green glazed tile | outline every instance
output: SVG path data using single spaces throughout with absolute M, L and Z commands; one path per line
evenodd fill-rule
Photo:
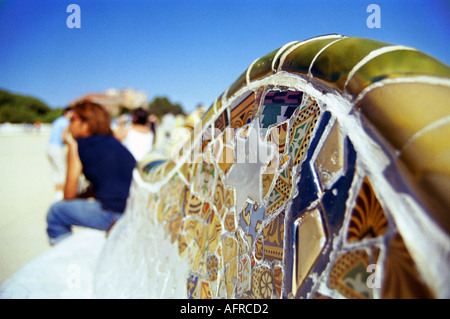
M 272 63 L 275 56 L 279 49 L 277 49 L 262 57 L 257 60 L 253 65 L 250 71 L 250 80 L 252 81 L 263 77 L 269 75 L 273 73 L 272 67 Z
M 392 78 L 418 76 L 424 76 L 445 77 L 450 78 L 450 68 L 439 61 L 419 51 L 411 50 L 398 50 L 385 53 L 374 58 L 360 68 L 349 81 L 347 88 L 348 92 L 355 97 L 365 88 L 374 83 L 387 78 Z
M 344 38 L 325 49 L 317 58 L 311 68 L 311 73 L 315 76 L 328 82 L 335 83 L 339 89 L 343 90 L 347 79 L 348 74 L 358 62 L 359 62 L 372 51 L 388 45 L 390 44 L 387 43 L 360 38 Z
M 291 72 L 304 74 L 308 73 L 309 68 L 314 58 L 321 49 L 328 44 L 340 38 L 337 35 L 336 37 L 318 38 L 314 40 L 304 43 L 299 46 L 285 58 L 283 65 L 281 66 L 281 70 Z
M 208 122 L 216 113 L 217 112 L 215 108 L 214 103 L 213 103 L 203 115 L 202 118 L 202 123 L 204 124 L 208 123 Z
M 222 107 L 222 102 L 223 92 L 216 100 L 214 103 L 214 108 L 217 113 Z
M 295 42 L 285 47 L 286 48 L 281 47 L 273 51 L 257 60 L 253 65 L 250 71 L 250 82 L 264 77 L 269 75 L 273 73 L 272 64 L 274 64 L 275 71 L 279 63 L 280 58 L 282 51 L 277 57 L 277 54 L 282 48 L 285 52 L 289 48 L 298 43 L 299 42 Z M 273 61 L 276 56 L 276 62 Z
M 247 70 L 243 72 L 233 84 L 229 87 L 226 98 L 229 98 L 240 89 L 244 87 L 247 84 L 246 79 Z

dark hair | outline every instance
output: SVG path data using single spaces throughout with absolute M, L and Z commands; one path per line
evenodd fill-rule
M 88 123 L 91 134 L 111 134 L 113 133 L 110 126 L 110 116 L 104 107 L 99 104 L 93 102 L 87 101 L 81 101 L 74 105 L 73 108 L 74 112 L 84 121 Z
M 148 113 L 146 110 L 141 107 L 138 108 L 133 110 L 132 115 L 132 122 L 135 124 L 141 124 L 145 125 L 147 123 Z

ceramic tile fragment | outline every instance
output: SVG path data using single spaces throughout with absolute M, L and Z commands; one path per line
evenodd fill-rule
M 225 230 L 232 232 L 234 232 L 236 229 L 235 216 L 234 212 L 230 212 L 226 214 L 224 220 L 224 226 Z
M 222 146 L 222 148 L 219 152 L 218 158 L 218 162 L 217 164 L 220 169 L 225 176 L 229 171 L 235 161 L 235 153 L 234 148 L 230 145 L 227 144 Z
M 198 197 L 192 194 L 190 197 L 188 205 L 186 210 L 186 214 L 188 215 L 192 215 L 196 216 L 197 215 L 199 216 L 201 211 L 202 205 L 202 200 L 198 198 Z
M 211 291 L 209 282 L 205 281 L 201 281 L 200 290 L 200 299 L 211 299 Z
M 344 152 L 343 141 L 338 123 L 336 122 L 333 126 L 330 132 L 326 137 L 326 139 L 320 150 L 316 159 L 314 163 L 315 169 L 318 176 L 321 184 L 322 190 L 326 190 L 331 187 L 331 183 L 335 180 L 335 176 L 338 176 L 338 173 L 343 169 L 344 165 Z
M 241 228 L 248 237 L 250 241 L 250 245 L 253 245 L 255 238 L 259 231 L 265 216 L 265 209 L 263 205 L 259 205 L 256 203 L 248 203 L 248 201 L 241 212 L 240 223 Z
M 265 198 L 269 193 L 272 187 L 273 181 L 274 180 L 276 171 L 274 170 L 278 167 L 274 167 L 277 165 L 273 165 L 274 161 L 272 160 L 262 175 L 262 188 L 263 186 L 262 193 L 262 197 Z
M 299 165 L 303 160 L 309 145 L 312 134 L 316 123 L 320 114 L 320 109 L 316 101 L 310 98 L 309 98 L 306 105 L 298 115 L 295 119 L 289 132 L 290 136 L 289 151 L 292 156 L 294 166 Z
M 199 280 L 198 276 L 195 276 L 191 274 L 191 275 L 188 276 L 187 281 L 187 295 L 188 299 L 193 299 L 197 298 L 197 285 Z
M 416 268 L 415 263 L 408 250 L 401 236 L 398 233 L 394 235 L 389 244 L 386 261 L 383 274 L 381 294 L 381 298 L 388 299 L 415 299 L 434 298 L 433 294 L 423 281 Z
M 362 250 L 357 250 L 341 254 L 336 261 L 331 271 L 328 283 L 329 287 L 337 290 L 342 295 L 347 298 L 356 299 L 369 299 L 373 297 L 373 288 L 370 288 L 366 281 L 369 279 L 370 272 L 366 271 L 369 265 L 369 257 L 366 251 Z
M 239 255 L 243 255 L 248 253 L 251 247 L 250 246 L 248 238 L 243 232 L 241 229 L 237 229 L 235 234 L 236 234 L 237 239 L 239 248 Z
M 179 235 L 178 238 L 178 250 L 179 256 L 182 260 L 184 258 L 187 252 L 188 244 L 184 235 Z
M 266 94 L 264 101 L 264 108 L 260 117 L 261 127 L 267 129 L 272 125 L 281 123 L 289 119 L 302 102 L 303 92 L 297 91 L 271 91 Z
M 270 130 L 268 140 L 274 143 L 279 153 L 280 157 L 284 154 L 286 146 L 287 138 L 288 123 L 287 122 L 283 122 Z
M 251 288 L 251 260 L 249 256 L 248 255 L 244 255 L 240 257 L 239 262 L 237 281 L 237 286 L 236 293 L 239 295 L 244 293 L 250 290 Z
M 276 216 L 263 230 L 264 246 L 264 256 L 265 260 L 270 261 L 276 260 L 281 261 L 283 260 L 284 238 L 284 212 L 282 212 Z
M 222 239 L 223 255 L 223 260 L 225 264 L 229 263 L 232 260 L 237 256 L 238 248 L 237 240 L 231 237 L 226 237 Z
M 207 258 L 207 269 L 208 277 L 210 282 L 214 282 L 216 281 L 218 277 L 219 261 L 216 255 L 214 254 L 209 254 Z
M 203 226 L 201 222 L 198 220 L 194 218 L 187 218 L 185 222 L 185 227 L 186 237 L 188 241 L 188 243 L 191 243 L 193 238 L 194 242 L 198 240 Z
M 352 242 L 359 241 L 365 238 L 372 238 L 380 236 L 385 233 L 388 227 L 388 222 L 385 216 L 384 211 L 373 190 L 369 180 L 366 176 L 362 185 L 356 201 L 355 206 L 352 211 L 351 216 L 350 223 L 348 228 L 347 239 L 348 242 Z
M 221 180 L 220 175 L 217 180 L 215 190 L 213 199 L 213 203 L 217 211 L 221 211 L 222 210 L 224 206 L 225 196 L 226 192 L 224 184 L 222 182 L 222 178 Z
M 225 271 L 225 279 L 227 291 L 228 298 L 233 298 L 234 296 L 234 292 L 236 287 L 237 281 L 237 266 L 238 268 L 237 262 L 237 258 L 235 258 L 226 266 Z
M 450 77 L 450 67 L 439 61 L 431 58 L 422 52 L 414 50 L 395 50 L 375 57 L 358 69 L 348 83 L 347 88 L 348 92 L 355 96 L 359 94 L 363 89 L 372 84 L 388 78 L 410 77 L 416 75 L 442 77 Z
M 210 217 L 209 223 L 208 226 L 209 230 L 208 231 L 208 248 L 210 252 L 214 252 L 218 245 L 220 240 L 220 237 L 222 229 L 222 225 L 220 219 L 217 214 L 213 211 Z
M 294 243 L 294 252 L 295 256 L 294 261 L 293 288 L 294 293 L 299 288 L 308 275 L 309 273 L 323 249 L 327 240 L 322 218 L 319 209 L 315 209 L 306 213 L 296 220 L 294 224 L 296 236 Z
M 280 65 L 280 69 L 286 71 L 290 72 L 303 74 L 307 74 L 312 63 L 317 54 L 321 50 L 327 45 L 336 40 L 342 38 L 342 36 L 336 35 L 332 35 L 330 36 L 319 37 L 311 41 L 305 41 L 300 43 L 284 60 L 284 64 Z
M 257 60 L 252 66 L 250 74 L 251 81 L 253 81 L 259 78 L 272 74 L 273 70 L 272 69 L 272 63 L 279 49 L 277 49 L 262 57 Z
M 274 277 L 272 271 L 268 267 L 262 266 L 253 269 L 252 278 L 252 293 L 255 298 L 260 299 L 271 299 L 273 291 L 275 287 L 274 281 Z
M 389 44 L 383 42 L 358 38 L 344 38 L 329 46 L 318 56 L 311 67 L 311 72 L 313 76 L 318 77 L 328 82 L 332 83 L 342 90 L 343 90 L 349 73 L 355 66 L 360 61 L 374 50 L 389 46 Z
M 236 129 L 241 127 L 249 123 L 252 119 L 253 110 L 255 101 L 255 92 L 249 92 L 236 102 L 236 106 L 231 106 L 230 111 L 231 109 L 231 127 Z
M 212 197 L 215 183 L 215 179 L 216 173 L 214 166 L 205 162 L 203 162 L 198 164 L 197 173 L 195 177 L 194 176 L 193 188 L 197 195 L 204 200 L 206 200 Z
M 278 176 L 278 178 L 272 191 L 268 197 L 267 212 L 267 216 L 273 213 L 284 205 L 290 197 L 292 189 L 292 175 L 290 166 L 286 165 L 284 169 Z
M 228 113 L 225 109 L 225 111 L 221 113 L 221 114 L 217 119 L 214 124 L 215 128 L 215 134 L 219 133 L 217 132 L 222 132 L 229 124 Z M 216 134 L 215 136 L 217 136 Z
M 257 261 L 261 261 L 263 257 L 264 253 L 264 249 L 263 240 L 262 236 L 259 236 L 256 241 L 254 251 L 254 257 Z
M 225 206 L 228 208 L 234 207 L 235 205 L 235 197 L 234 190 L 228 189 L 226 190 L 225 201 Z
M 283 267 L 281 266 L 275 266 L 274 269 L 274 281 L 276 298 L 280 299 L 282 297 L 281 293 L 283 281 Z
M 211 208 L 211 204 L 208 202 L 204 202 L 202 208 L 201 213 L 201 217 L 204 222 L 208 222 L 212 212 Z
M 170 229 L 171 243 L 174 243 L 176 239 L 177 240 L 179 232 L 180 232 L 182 224 L 182 220 L 183 216 L 180 214 L 178 214 L 171 222 L 170 220 L 169 229 Z

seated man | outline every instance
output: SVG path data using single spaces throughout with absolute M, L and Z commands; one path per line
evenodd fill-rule
M 73 114 L 69 127 L 72 138 L 68 140 L 68 154 L 66 182 L 64 188 L 64 200 L 52 205 L 47 215 L 47 231 L 50 243 L 53 244 L 71 234 L 71 225 L 83 226 L 103 230 L 108 230 L 122 214 L 125 209 L 132 177 L 132 172 L 136 164 L 134 157 L 113 135 L 110 125 L 110 116 L 103 107 L 95 103 L 87 102 L 81 102 L 73 107 Z M 80 198 L 78 191 L 78 182 L 82 173 L 91 184 L 95 199 Z

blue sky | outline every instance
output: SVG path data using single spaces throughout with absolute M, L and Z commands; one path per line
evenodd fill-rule
M 179 103 L 189 112 L 201 102 L 208 107 L 254 60 L 289 42 L 332 33 L 369 38 L 414 47 L 450 65 L 450 0 L 238 0 L 67 0 L 0 0 L 0 88 L 13 92 L 37 97 L 52 107 L 62 107 L 72 100 L 87 93 L 104 91 L 109 88 L 133 88 L 147 93 L 150 101 L 156 96 L 167 96 L 171 101 Z M 67 6 L 72 3 L 78 4 L 81 10 L 81 29 L 67 28 Z M 367 28 L 366 20 L 370 13 L 366 12 L 367 6 L 373 3 L 379 5 L 381 10 L 381 29 Z

